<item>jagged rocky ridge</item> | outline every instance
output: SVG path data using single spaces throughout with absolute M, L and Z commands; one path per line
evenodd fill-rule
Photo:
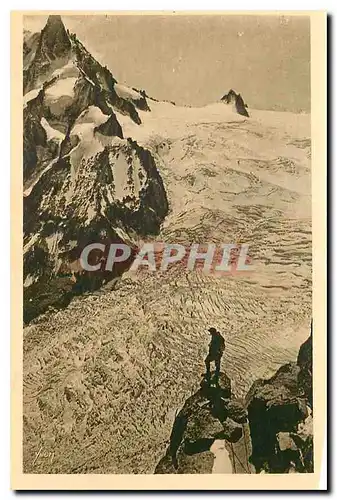
M 24 33 L 24 135 L 23 139 L 24 221 L 24 237 L 25 321 L 29 321 L 52 305 L 59 307 L 66 305 L 74 294 L 100 286 L 103 281 L 113 278 L 125 269 L 120 267 L 114 273 L 90 275 L 77 272 L 76 284 L 69 276 L 69 272 L 78 271 L 77 261 L 84 246 L 92 242 L 115 242 L 126 241 L 132 244 L 139 235 L 157 234 L 169 207 L 164 186 L 153 156 L 135 141 L 125 137 L 117 115 L 124 115 L 137 124 L 142 123 L 137 110 L 151 111 L 144 94 L 118 84 L 108 69 L 97 62 L 74 35 L 68 32 L 59 16 L 49 16 L 47 23 L 41 33 Z
M 313 472 L 313 433 L 312 378 L 312 333 L 300 348 L 297 361 L 281 366 L 274 376 L 267 380 L 256 380 L 244 400 L 236 399 L 231 390 L 231 381 L 225 373 L 221 373 L 218 385 L 210 384 L 203 378 L 199 390 L 187 399 L 175 418 L 170 438 L 170 443 L 165 455 L 159 462 L 155 470 L 156 474 L 214 473 L 214 454 L 212 446 L 216 440 L 223 440 L 230 460 L 232 473 L 266 473 Z

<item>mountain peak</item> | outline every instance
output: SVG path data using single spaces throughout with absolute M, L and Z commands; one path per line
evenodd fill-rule
M 229 92 L 222 97 L 221 100 L 224 104 L 228 104 L 232 105 L 236 112 L 241 115 L 248 117 L 249 117 L 249 115 L 246 108 L 248 107 L 245 103 L 240 93 L 238 94 L 232 89 L 230 89 Z
M 24 93 L 29 91 L 44 80 L 56 69 L 60 68 L 68 61 L 71 56 L 71 52 L 72 46 L 69 34 L 64 25 L 60 15 L 50 15 L 47 20 L 46 24 L 41 32 L 30 36 L 26 34 L 24 39 L 26 43 L 24 47 L 25 54 L 24 65 Z
M 71 47 L 71 43 L 66 29 L 60 15 L 49 15 L 47 22 L 41 33 L 41 49 L 46 56 L 52 59 L 63 56 L 69 51 Z
M 60 15 L 49 15 L 45 26 L 42 31 L 47 33 L 50 34 L 54 33 L 58 33 L 63 36 L 65 35 L 68 36 L 67 31 Z
M 49 15 L 47 21 L 46 25 L 58 25 L 63 27 L 64 29 L 64 23 L 63 25 L 62 19 L 60 15 Z

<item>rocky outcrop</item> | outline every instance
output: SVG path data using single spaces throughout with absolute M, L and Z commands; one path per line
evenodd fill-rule
M 234 111 L 241 115 L 248 117 L 249 117 L 248 111 L 247 110 L 247 106 L 244 102 L 244 101 L 241 95 L 236 93 L 234 90 L 230 89 L 230 91 L 221 98 L 221 101 L 225 104 L 230 105 L 232 106 Z
M 98 126 L 94 128 L 94 132 L 98 132 L 106 136 L 117 137 L 121 137 L 119 138 L 123 139 L 123 133 L 122 128 L 117 119 L 115 114 L 113 113 L 112 112 L 107 121 Z
M 271 379 L 257 381 L 252 387 L 247 396 L 248 415 L 252 442 L 252 452 L 251 461 L 258 472 L 278 473 L 295 472 L 313 472 L 313 443 L 312 420 L 313 416 L 312 399 L 312 334 L 300 348 L 297 363 L 289 363 L 281 367 Z
M 208 380 L 202 379 L 199 390 L 187 399 L 183 407 L 176 416 L 172 429 L 169 446 L 165 455 L 158 464 L 155 470 L 155 474 L 180 473 L 212 473 L 214 458 L 212 445 L 219 440 L 223 441 L 228 450 L 233 470 L 236 464 L 243 466 L 243 472 L 248 472 L 244 464 L 247 460 L 248 456 L 242 456 L 242 449 L 233 449 L 233 444 L 248 439 L 244 433 L 244 427 L 247 421 L 247 412 L 241 401 L 235 399 L 231 390 L 231 381 L 225 373 L 220 373 L 218 384 Z
M 298 385 L 299 389 L 306 399 L 307 399 L 310 406 L 312 409 L 313 402 L 312 369 L 312 358 L 313 348 L 312 344 L 313 330 L 311 324 L 311 333 L 307 340 L 301 345 L 297 359 L 297 365 L 299 368 L 298 381 Z
M 144 90 L 139 90 L 133 87 L 131 88 L 118 84 L 114 86 L 116 92 L 119 97 L 128 101 L 134 104 L 137 108 L 143 111 L 149 111 L 151 110 L 148 104 L 147 100 L 148 96 Z

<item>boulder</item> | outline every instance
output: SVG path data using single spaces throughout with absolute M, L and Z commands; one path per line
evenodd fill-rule
M 227 413 L 228 411 L 228 416 L 234 421 L 241 424 L 247 422 L 248 414 L 247 410 L 245 408 L 241 402 L 237 400 L 231 400 L 227 403 L 226 407 Z
M 190 416 L 186 425 L 184 436 L 185 441 L 189 441 L 193 442 L 202 439 L 213 439 L 222 432 L 223 426 L 219 419 L 213 416 L 211 412 L 209 407 L 202 407 L 195 410 Z

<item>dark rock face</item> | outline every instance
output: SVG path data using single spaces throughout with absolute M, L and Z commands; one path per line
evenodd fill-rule
M 242 424 L 246 422 L 247 422 L 247 418 L 248 416 L 246 408 L 245 408 L 243 403 L 239 401 L 234 399 L 235 400 L 230 400 L 226 406 L 228 411 L 228 414 L 233 421 Z
M 311 325 L 311 334 L 305 343 L 303 343 L 299 351 L 297 360 L 297 364 L 300 370 L 298 376 L 298 384 L 301 391 L 303 391 L 305 397 L 308 401 L 310 406 L 312 407 L 313 398 L 312 387 L 312 329 Z
M 290 363 L 281 367 L 270 380 L 260 380 L 255 383 L 247 395 L 248 415 L 253 449 L 251 459 L 258 473 L 262 470 L 272 473 L 284 473 L 293 470 L 300 472 L 313 472 L 312 447 L 313 443 L 312 428 L 312 356 L 311 343 L 311 336 L 300 348 L 297 363 Z
M 122 128 L 117 119 L 115 114 L 111 112 L 111 114 L 107 121 L 102 124 L 99 126 L 95 127 L 94 132 L 98 132 L 106 136 L 114 136 L 119 137 L 123 140 L 123 133 Z
M 38 168 L 43 165 L 45 161 L 51 161 L 56 155 L 58 151 L 58 146 L 56 141 L 51 140 L 49 141 L 45 130 L 41 124 L 41 107 L 39 101 L 40 96 L 35 99 L 36 103 L 36 109 L 31 105 L 24 110 L 23 117 L 23 128 L 24 132 L 23 143 L 23 178 L 24 182 L 31 178 Z
M 148 103 L 146 98 L 148 97 L 145 91 L 146 90 L 139 90 L 133 87 L 131 89 L 138 93 L 138 97 L 134 97 L 130 95 L 127 99 L 131 101 L 137 108 L 143 111 L 151 111 L 151 110 Z
M 237 113 L 244 116 L 249 117 L 249 115 L 247 109 L 247 105 L 245 104 L 243 99 L 241 95 L 236 93 L 235 91 L 231 89 L 230 91 L 221 98 L 221 101 L 226 104 L 230 104 L 233 105 Z

